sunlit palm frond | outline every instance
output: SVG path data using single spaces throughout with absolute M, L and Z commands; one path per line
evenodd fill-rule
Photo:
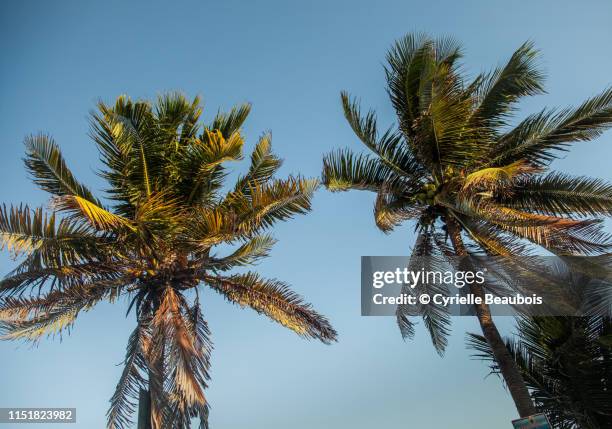
M 325 343 L 336 341 L 336 332 L 325 318 L 313 310 L 310 304 L 305 303 L 299 295 L 289 289 L 287 285 L 276 280 L 269 280 L 263 279 L 254 273 L 248 273 L 226 277 L 207 276 L 203 279 L 215 290 L 223 295 L 230 301 L 243 307 L 247 306 L 260 313 L 264 314 L 303 337 L 318 339 Z
M 238 220 L 236 232 L 248 235 L 258 233 L 273 226 L 277 222 L 289 219 L 296 215 L 303 214 L 310 210 L 313 195 L 318 185 L 318 180 L 291 176 L 286 179 L 271 180 L 264 184 L 251 186 L 247 195 L 242 194 L 230 194 L 226 201 L 229 207 L 235 210 Z
M 245 193 L 249 192 L 251 186 L 264 183 L 271 179 L 276 172 L 282 165 L 282 161 L 271 152 L 271 134 L 267 133 L 260 138 L 251 155 L 251 163 L 248 171 L 246 175 L 238 179 L 235 187 L 235 191 Z
M 123 217 L 80 197 L 71 195 L 64 196 L 55 198 L 53 202 L 54 206 L 60 211 L 66 212 L 72 219 L 88 223 L 97 230 L 103 231 L 114 232 L 123 228 L 130 229 L 135 229 L 129 220 Z
M 55 142 L 51 137 L 40 134 L 35 136 L 30 136 L 25 139 L 26 153 L 26 157 L 24 161 L 27 169 L 34 181 L 39 187 L 55 196 L 70 195 L 74 195 L 94 203 L 98 204 L 98 201 L 87 187 L 78 182 L 68 167 L 63 157 L 59 148 Z
M 541 171 L 540 169 L 524 161 L 516 161 L 511 164 L 504 166 L 479 169 L 468 174 L 463 181 L 461 192 L 475 192 L 484 190 L 495 191 L 499 194 L 503 194 L 512 188 L 512 184 L 520 179 Z
M 232 108 L 229 113 L 218 112 L 209 128 L 211 130 L 219 130 L 224 138 L 228 138 L 233 134 L 239 131 L 240 128 L 247 118 L 251 110 L 251 104 L 244 104 Z
M 424 208 L 415 206 L 413 195 L 406 193 L 398 192 L 398 188 L 402 189 L 403 181 L 387 181 L 382 184 L 377 194 L 374 206 L 374 216 L 375 222 L 378 228 L 385 233 L 389 233 L 397 226 L 406 220 L 419 218 Z

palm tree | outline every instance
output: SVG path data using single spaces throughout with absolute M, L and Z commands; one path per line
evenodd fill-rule
M 554 427 L 560 429 L 582 428 L 587 429 L 612 429 L 612 322 L 609 318 L 600 316 L 587 317 L 549 317 L 519 318 L 518 323 L 518 339 L 506 339 L 506 346 L 520 370 L 527 385 L 531 391 L 538 411 L 546 414 Z M 494 373 L 498 369 L 486 340 L 480 335 L 468 334 L 470 346 L 478 351 L 477 357 L 490 361 Z
M 156 104 L 119 97 L 113 107 L 100 102 L 91 119 L 91 136 L 98 147 L 104 167 L 99 174 L 108 182 L 107 194 L 112 205 L 105 205 L 69 171 L 57 145 L 49 136 L 39 135 L 26 138 L 26 167 L 38 186 L 52 195 L 52 213 L 26 206 L 4 207 L 0 212 L 0 235 L 3 245 L 24 259 L 0 283 L 0 326 L 5 338 L 37 341 L 45 335 L 60 333 L 71 326 L 80 312 L 89 310 L 97 303 L 126 297 L 138 323 L 128 342 L 123 371 L 108 411 L 108 428 L 128 428 L 140 395 L 140 427 L 161 428 L 189 428 L 191 418 L 199 418 L 202 429 L 207 426 L 208 403 L 203 393 L 208 383 L 211 348 L 210 332 L 199 307 L 198 288 L 204 284 L 241 307 L 249 307 L 303 336 L 331 343 L 337 336 L 330 323 L 283 282 L 266 279 L 254 272 L 226 273 L 233 268 L 249 266 L 267 256 L 275 241 L 267 232 L 275 223 L 309 211 L 317 181 L 299 177 L 273 178 L 282 161 L 272 153 L 270 135 L 261 136 L 252 154 L 248 171 L 231 187 L 224 188 L 225 162 L 241 160 L 244 140 L 239 130 L 251 109 L 247 104 L 217 115 L 209 126 L 200 125 L 200 99 L 189 101 L 177 93 L 159 97 Z
M 364 190 L 376 193 L 374 212 L 375 224 L 386 233 L 405 220 L 415 219 L 418 235 L 413 255 L 434 255 L 444 258 L 474 254 L 507 255 L 524 254 L 537 245 L 557 254 L 594 254 L 609 248 L 610 243 L 598 220 L 590 217 L 612 213 L 612 185 L 599 180 L 546 171 L 551 161 L 572 142 L 594 139 L 612 124 L 612 88 L 574 108 L 542 111 L 529 116 L 513 127 L 511 121 L 518 99 L 543 92 L 543 75 L 536 65 L 537 52 L 531 43 L 522 44 L 504 66 L 468 81 L 462 73 L 459 61 L 462 55 L 460 46 L 451 39 L 434 40 L 424 35 L 408 35 L 395 43 L 387 55 L 387 90 L 397 117 L 397 126 L 379 133 L 374 111 L 362 115 L 358 102 L 343 91 L 341 98 L 346 118 L 357 136 L 374 155 L 356 154 L 346 149 L 326 155 L 323 164 L 323 182 L 330 191 Z M 535 409 L 519 369 L 509 353 L 495 325 L 488 306 L 484 303 L 474 307 L 484 335 L 521 416 L 533 414 Z M 432 303 L 419 310 L 436 349 L 442 355 L 446 346 L 451 322 L 447 308 Z M 408 307 L 400 306 L 396 314 L 403 338 L 412 337 L 414 330 Z M 473 284 L 470 293 L 482 297 L 484 292 L 480 285 Z

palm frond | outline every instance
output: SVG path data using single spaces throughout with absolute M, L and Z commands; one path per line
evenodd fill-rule
M 187 408 L 197 404 L 202 405 L 206 403 L 204 395 L 205 381 L 207 377 L 206 368 L 197 362 L 202 358 L 202 349 L 196 349 L 195 339 L 192 332 L 188 327 L 185 311 L 186 304 L 183 297 L 178 294 L 173 288 L 169 287 L 164 290 L 160 304 L 152 321 L 153 325 L 158 329 L 164 332 L 164 336 L 167 340 L 164 352 L 167 367 L 170 369 L 170 377 L 168 389 L 171 400 L 181 400 Z
M 323 165 L 322 182 L 331 192 L 346 191 L 353 189 L 377 192 L 381 189 L 383 183 L 394 177 L 399 177 L 392 169 L 378 159 L 366 155 L 356 154 L 348 150 L 340 150 L 324 156 Z M 415 180 L 414 183 L 406 181 L 407 188 L 418 188 L 421 183 Z
M 45 191 L 50 193 L 55 196 L 70 195 L 74 195 L 94 203 L 98 204 L 98 200 L 93 195 L 89 189 L 77 181 L 69 169 L 63 157 L 59 148 L 53 139 L 46 135 L 39 134 L 35 136 L 28 136 L 25 140 L 26 151 L 25 166 L 36 184 Z
M 145 373 L 147 369 L 146 361 L 143 355 L 142 345 L 146 338 L 151 333 L 147 333 L 148 326 L 139 321 L 137 326 L 132 333 L 129 338 L 124 361 L 124 368 L 114 393 L 110 401 L 111 405 L 107 413 L 107 425 L 108 429 L 126 429 L 132 427 L 133 423 L 132 416 L 136 410 L 140 389 L 146 387 Z
M 235 191 L 245 193 L 249 193 L 250 186 L 262 184 L 271 179 L 275 173 L 282 165 L 282 161 L 271 152 L 271 134 L 268 133 L 263 135 L 259 140 L 254 149 L 251 155 L 251 162 L 248 173 L 243 177 L 239 178 L 235 186 Z
M 251 104 L 244 104 L 232 108 L 229 113 L 223 113 L 219 112 L 214 119 L 209 128 L 211 130 L 219 130 L 224 138 L 228 138 L 233 134 L 239 131 L 240 128 L 248 116 L 251 110 Z
M 255 264 L 261 259 L 267 257 L 269 253 L 276 241 L 275 239 L 268 235 L 260 235 L 252 238 L 240 246 L 233 252 L 229 255 L 221 258 L 214 256 L 209 258 L 206 262 L 206 266 L 214 270 L 225 271 L 235 267 L 245 266 Z
M 376 119 L 373 111 L 368 112 L 365 116 L 362 116 L 359 104 L 356 100 L 350 98 L 347 92 L 342 92 L 341 99 L 345 116 L 350 125 L 357 136 L 380 160 L 384 164 L 398 175 L 412 178 L 419 175 L 423 170 L 407 148 L 402 143 L 402 136 L 396 132 L 389 129 L 381 136 L 379 136 Z
M 223 295 L 226 299 L 243 307 L 247 306 L 279 323 L 304 337 L 318 339 L 326 344 L 336 340 L 336 333 L 326 318 L 313 310 L 311 305 L 304 302 L 302 298 L 290 289 L 288 285 L 276 280 L 269 280 L 263 279 L 253 272 L 225 277 L 215 276 L 205 276 L 204 281 L 212 288 Z
M 72 219 L 88 222 L 93 227 L 98 230 L 114 232 L 122 228 L 134 229 L 129 220 L 121 216 L 111 212 L 96 204 L 77 196 L 70 195 L 54 198 L 54 206 L 61 211 L 67 212 Z
M 514 104 L 522 97 L 544 93 L 543 85 L 544 75 L 536 63 L 539 53 L 532 42 L 526 42 L 515 51 L 504 67 L 497 68 L 486 75 L 482 75 L 477 78 L 478 82 L 476 86 L 477 102 L 473 115 L 473 120 L 482 122 L 491 128 L 507 125 L 507 119 L 514 111 Z
M 413 195 L 407 193 L 403 195 L 402 191 L 406 191 L 401 181 L 387 181 L 382 184 L 377 194 L 374 206 L 374 217 L 376 225 L 383 232 L 388 233 L 403 222 L 409 219 L 416 219 L 422 214 L 424 207 L 415 206 Z M 398 188 L 403 190 L 398 192 Z
M 37 341 L 43 336 L 59 334 L 70 328 L 81 311 L 85 311 L 107 296 L 110 290 L 104 287 L 80 286 L 64 291 L 53 291 L 46 295 L 32 298 L 7 298 L 0 305 L 0 332 L 2 332 L 2 339 Z
M 545 165 L 554 159 L 558 157 L 558 151 L 565 151 L 570 143 L 578 141 L 588 141 L 599 137 L 604 131 L 612 126 L 612 87 L 600 94 L 587 100 L 577 108 L 563 110 L 559 112 L 545 110 L 539 113 L 529 116 L 512 130 L 501 136 L 498 143 L 488 157 L 490 166 L 497 166 L 524 159 L 534 164 Z
M 553 172 L 547 175 L 523 178 L 518 180 L 511 189 L 511 195 L 505 198 L 501 197 L 501 202 L 516 209 L 557 216 L 572 215 L 585 216 L 608 215 L 612 214 L 612 185 L 600 179 L 584 177 L 575 177 L 562 173 Z

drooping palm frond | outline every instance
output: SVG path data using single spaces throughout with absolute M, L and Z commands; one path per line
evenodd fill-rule
M 146 379 L 147 365 L 143 352 L 143 343 L 150 340 L 150 332 L 147 332 L 148 328 L 148 324 L 141 320 L 133 331 L 128 340 L 125 358 L 123 362 L 124 368 L 114 393 L 110 401 L 111 405 L 107 413 L 107 425 L 108 429 L 126 429 L 132 426 L 133 422 L 131 417 L 134 413 L 137 407 L 140 390 L 147 387 Z
M 448 307 L 436 303 L 432 301 L 428 304 L 408 305 L 398 305 L 396 312 L 396 319 L 403 338 L 412 338 L 414 334 L 414 324 L 411 318 L 416 316 L 421 317 L 433 344 L 438 354 L 443 355 L 446 349 L 451 329 L 451 319 Z M 438 271 L 442 272 L 449 268 L 449 264 L 443 246 L 431 229 L 421 229 L 408 264 L 408 271 L 419 271 L 423 268 L 427 271 Z M 422 282 L 415 285 L 403 285 L 402 294 L 413 295 L 418 299 L 421 294 L 448 296 L 449 292 L 445 284 L 428 283 Z
M 80 312 L 87 310 L 103 299 L 110 297 L 116 297 L 117 293 L 111 290 L 117 287 L 113 285 L 96 284 L 98 285 L 87 285 L 75 286 L 67 290 L 52 291 L 46 295 L 32 298 L 10 297 L 5 299 L 0 307 L 0 330 L 3 339 L 23 339 L 37 342 L 43 336 L 59 334 L 71 327 Z
M 184 415 L 187 408 L 199 405 L 203 406 L 207 403 L 204 394 L 204 390 L 208 376 L 208 362 L 203 362 L 205 350 L 196 347 L 196 341 L 186 319 L 188 312 L 187 304 L 183 297 L 172 288 L 168 287 L 164 291 L 152 322 L 154 328 L 161 332 L 166 340 L 165 347 L 157 349 L 162 351 L 162 355 L 153 357 L 153 360 L 158 359 L 163 360 L 165 365 L 168 369 L 168 382 L 163 384 L 168 393 L 168 397 L 170 401 L 181 403 L 182 413 Z
M 304 303 L 301 297 L 289 289 L 287 285 L 276 280 L 269 280 L 263 279 L 254 273 L 248 273 L 228 277 L 214 276 L 207 276 L 203 279 L 214 289 L 231 301 L 243 307 L 247 306 L 265 315 L 302 336 L 309 338 L 315 338 L 327 343 L 335 341 L 336 334 L 326 318 L 314 311 L 310 304 Z

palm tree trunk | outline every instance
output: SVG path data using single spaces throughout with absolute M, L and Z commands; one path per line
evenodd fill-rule
M 536 410 L 519 368 L 509 352 L 494 322 L 490 310 L 489 305 L 484 302 L 484 292 L 482 286 L 475 284 L 470 284 L 470 291 L 474 296 L 481 298 L 481 304 L 474 304 L 477 317 L 480 324 L 483 335 L 492 351 L 495 360 L 513 399 L 520 417 L 526 417 L 535 414 Z M 456 256 L 466 256 L 467 252 L 460 234 L 460 230 L 454 218 L 446 221 L 447 230 L 454 248 Z
M 139 399 L 138 422 L 137 429 L 151 429 L 151 400 L 149 391 L 141 388 L 139 395 Z

